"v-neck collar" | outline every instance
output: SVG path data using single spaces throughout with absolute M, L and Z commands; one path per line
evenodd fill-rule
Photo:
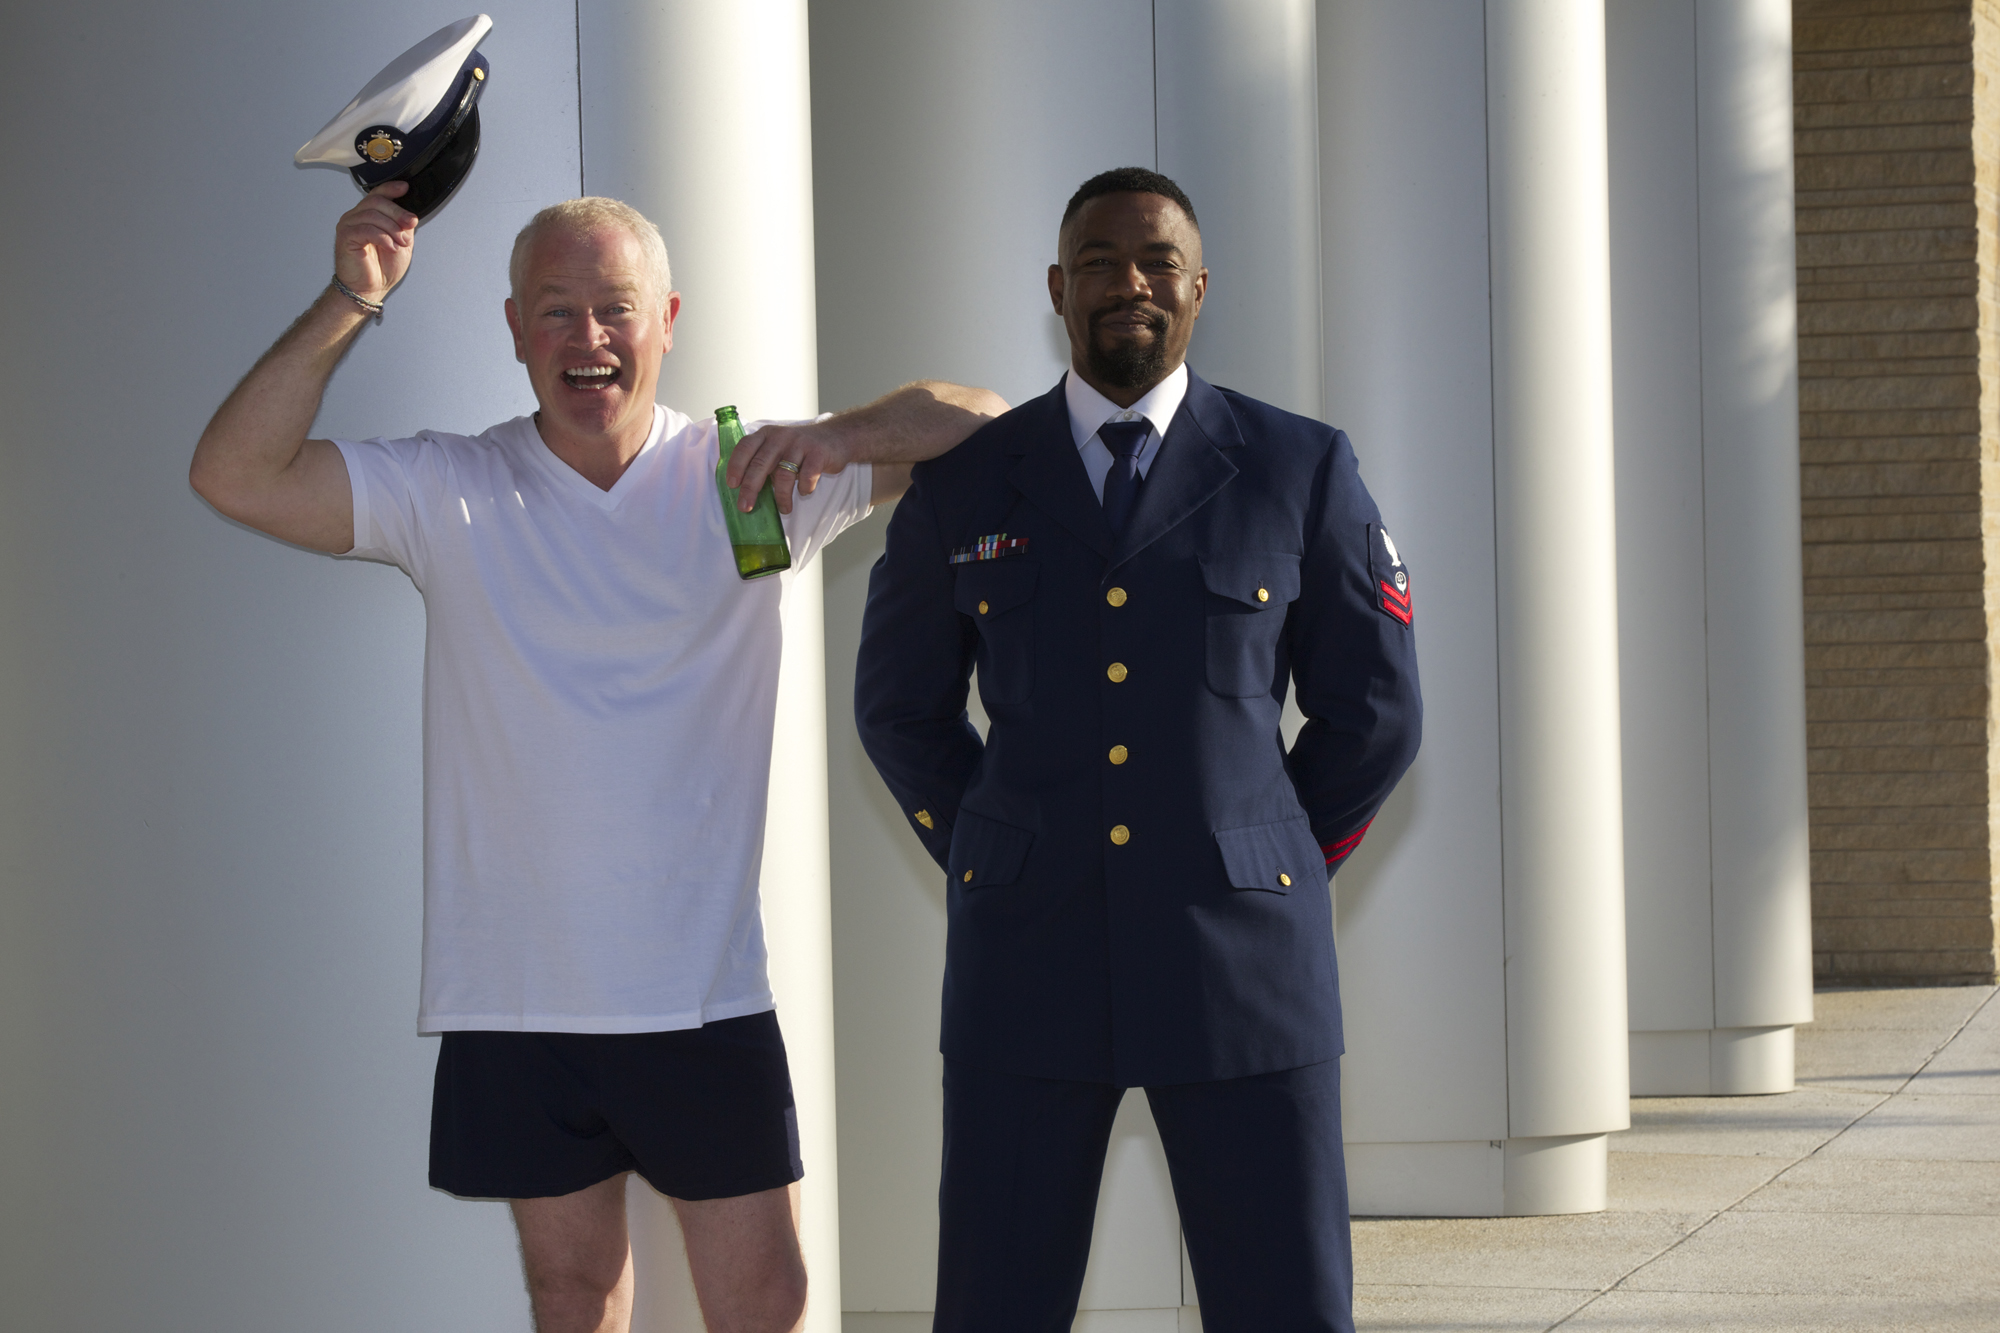
M 652 427 L 644 444 L 609 490 L 599 488 L 553 452 L 541 436 L 533 413 L 522 418 L 528 449 L 543 470 L 555 478 L 557 482 L 604 511 L 614 510 L 637 485 L 637 475 L 657 451 L 666 431 L 668 413 L 662 405 L 654 403 Z

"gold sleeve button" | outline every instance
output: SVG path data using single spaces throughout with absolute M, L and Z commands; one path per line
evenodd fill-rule
M 1111 748 L 1108 755 L 1109 762 L 1114 765 L 1122 765 L 1127 761 L 1129 754 L 1127 747 L 1119 744 Z
M 1115 845 L 1125 845 L 1130 839 L 1129 829 L 1121 824 L 1113 826 L 1109 833 L 1110 839 Z
M 1279 883 L 1283 886 L 1288 887 L 1291 885 L 1291 879 L 1288 874 L 1281 872 L 1278 876 Z
M 968 883 L 974 878 L 974 871 L 969 869 L 964 872 L 962 880 Z
M 927 810 L 921 809 L 914 812 L 913 818 L 926 829 L 934 829 L 935 825 L 933 818 Z
M 1121 587 L 1113 587 L 1106 593 L 1106 600 L 1112 607 L 1119 607 L 1124 605 L 1128 599 L 1126 591 Z
M 1269 593 L 1267 589 L 1260 587 L 1256 592 L 1257 599 L 1260 603 L 1269 601 Z M 982 611 L 985 605 L 982 602 Z
M 1120 683 L 1127 679 L 1128 671 L 1124 663 L 1114 662 L 1107 669 L 1107 677 L 1114 683 Z
M 989 603 L 985 600 L 981 600 L 978 604 L 977 609 L 980 615 L 984 615 L 988 613 L 990 608 Z

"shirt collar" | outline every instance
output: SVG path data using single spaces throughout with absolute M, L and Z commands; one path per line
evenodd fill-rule
M 1065 395 L 1075 444 L 1080 450 L 1093 438 L 1104 423 L 1129 411 L 1145 418 L 1159 437 L 1163 438 L 1186 393 L 1189 373 L 1184 361 L 1169 376 L 1134 403 L 1130 409 L 1121 408 L 1071 371 L 1065 375 Z

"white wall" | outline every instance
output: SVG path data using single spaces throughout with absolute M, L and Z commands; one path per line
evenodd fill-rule
M 216 403 L 327 280 L 333 219 L 358 196 L 344 173 L 293 168 L 290 155 L 398 48 L 465 12 L 443 3 L 145 5 L 86 1 L 10 12 L 0 55 L 0 101 L 8 124 L 34 126 L 35 179 L 18 183 L 1 226 L 12 263 L 0 396 L 0 960 L 0 1279 L 9 1325 L 42 1329 L 230 1330 L 528 1326 L 510 1225 L 499 1203 L 457 1203 L 425 1186 L 432 1042 L 414 1036 L 419 940 L 419 598 L 400 572 L 295 551 L 224 522 L 191 494 L 184 477 L 194 441 Z M 575 28 L 571 8 L 494 0 L 483 155 L 464 192 L 421 229 L 412 276 L 340 370 L 316 428 L 322 433 L 406 433 L 425 426 L 477 430 L 533 403 L 501 320 L 507 244 L 531 209 L 576 191 Z

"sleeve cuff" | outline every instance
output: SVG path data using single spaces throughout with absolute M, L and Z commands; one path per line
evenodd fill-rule
M 1327 866 L 1330 870 L 1343 860 L 1360 844 L 1372 823 L 1372 819 L 1354 832 L 1335 842 L 1320 844 Z

